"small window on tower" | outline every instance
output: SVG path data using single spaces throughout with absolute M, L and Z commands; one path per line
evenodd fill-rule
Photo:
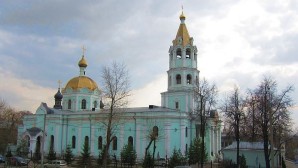
M 175 102 L 175 108 L 178 109 L 179 109 L 179 102 Z
M 171 86 L 171 79 L 172 81 L 171 76 L 169 76 L 169 80 L 168 83 L 169 81 L 169 86 Z
M 190 59 L 191 57 L 191 52 L 189 48 L 186 50 L 186 59 Z
M 86 109 L 86 100 L 84 98 L 81 103 L 81 107 L 82 109 Z
M 68 109 L 71 109 L 71 100 L 69 98 L 68 103 Z
M 178 50 L 177 48 L 176 55 L 177 59 L 181 59 L 182 57 L 182 53 L 180 47 Z
M 192 78 L 190 74 L 188 74 L 187 77 L 187 84 L 192 84 Z
M 181 75 L 179 74 L 177 75 L 176 76 L 176 84 L 181 84 Z

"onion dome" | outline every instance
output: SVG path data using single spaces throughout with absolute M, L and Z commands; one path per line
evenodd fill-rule
M 54 96 L 55 99 L 60 99 L 60 101 L 63 97 L 63 96 L 60 91 L 60 87 L 57 92 Z
M 87 64 L 88 66 L 86 59 L 85 61 L 84 54 L 78 64 L 80 68 L 81 67 L 87 67 Z
M 183 10 L 180 16 L 180 20 L 185 20 L 186 17 L 185 16 L 183 12 Z
M 98 87 L 95 81 L 94 81 L 90 78 L 86 76 L 77 76 L 79 77 L 75 77 L 68 81 L 68 82 L 65 87 L 65 89 L 70 88 L 72 88 L 74 90 L 85 88 L 86 88 L 93 91 L 96 89 L 98 89 Z

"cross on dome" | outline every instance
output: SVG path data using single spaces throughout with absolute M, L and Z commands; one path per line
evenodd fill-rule
M 58 80 L 59 88 L 60 90 L 62 82 L 61 80 Z
M 83 56 L 85 55 L 86 49 L 83 44 L 82 48 Z

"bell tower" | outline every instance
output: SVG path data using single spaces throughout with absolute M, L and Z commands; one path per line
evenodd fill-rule
M 193 45 L 193 38 L 189 34 L 185 22 L 186 18 L 182 10 L 180 17 L 180 24 L 175 38 L 172 42 L 172 46 L 170 46 L 169 53 L 169 70 L 167 71 L 168 77 L 168 91 L 161 93 L 162 98 L 162 106 L 173 109 L 177 109 L 181 111 L 188 112 L 194 108 L 194 99 L 193 90 L 196 84 L 199 79 L 199 72 L 197 69 L 197 49 L 195 45 Z

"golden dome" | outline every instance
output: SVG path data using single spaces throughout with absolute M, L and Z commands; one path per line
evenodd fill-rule
M 70 81 L 66 84 L 65 89 L 69 88 L 73 88 L 71 89 L 75 90 L 83 88 L 88 88 L 88 89 L 93 91 L 98 88 L 97 84 L 90 78 L 86 76 L 77 76 L 79 77 L 75 77 L 70 80 L 68 80 Z
M 183 10 L 180 16 L 180 20 L 185 20 L 186 17 L 185 16 L 183 12 Z
M 78 64 L 80 68 L 81 67 L 87 67 L 87 62 L 84 57 L 84 54 Z

